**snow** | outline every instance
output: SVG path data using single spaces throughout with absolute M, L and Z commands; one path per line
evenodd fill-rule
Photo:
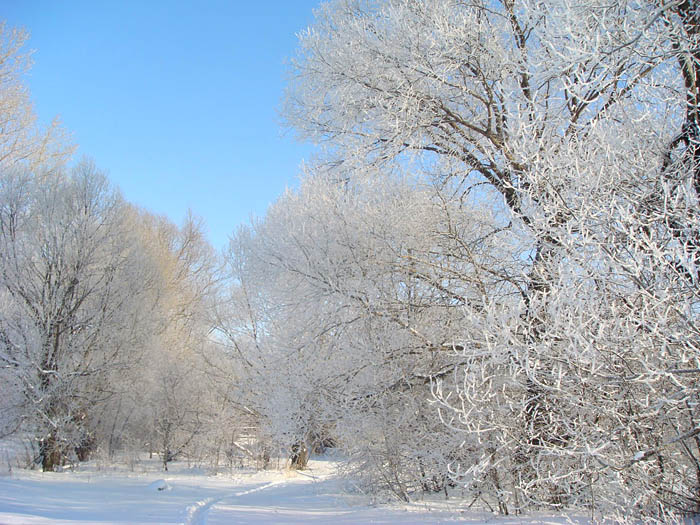
M 161 479 L 159 479 L 149 484 L 149 489 L 153 491 L 158 491 L 171 490 L 171 488 L 165 480 Z
M 346 525 L 360 523 L 397 524 L 460 523 L 506 525 L 589 523 L 584 517 L 569 521 L 564 517 L 500 517 L 471 510 L 456 512 L 448 509 L 444 501 L 425 503 L 372 505 L 365 496 L 350 496 L 343 490 L 344 484 L 336 475 L 333 461 L 321 459 L 310 462 L 310 470 L 303 472 L 280 470 L 261 471 L 243 470 L 210 476 L 175 464 L 168 473 L 155 471 L 156 464 L 134 473 L 115 468 L 101 469 L 94 465 L 60 473 L 46 473 L 17 469 L 0 479 L 0 525 L 90 524 L 183 524 L 188 525 L 300 523 Z

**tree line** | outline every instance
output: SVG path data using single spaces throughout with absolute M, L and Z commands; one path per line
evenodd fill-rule
M 3 26 L 0 65 L 0 120 L 0 320 L 0 436 L 29 435 L 37 462 L 46 471 L 54 471 L 70 461 L 85 460 L 99 448 L 109 455 L 126 447 L 143 446 L 161 454 L 164 466 L 203 434 L 212 433 L 224 393 L 206 383 L 203 363 L 208 351 L 209 310 L 216 294 L 216 259 L 204 233 L 202 221 L 190 214 L 181 227 L 129 204 L 89 159 L 70 165 L 72 149 L 58 123 L 41 130 L 21 79 L 29 60 L 21 51 L 27 34 Z

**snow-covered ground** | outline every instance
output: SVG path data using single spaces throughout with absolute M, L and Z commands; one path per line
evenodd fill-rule
M 334 475 L 334 463 L 329 458 L 311 461 L 309 470 L 302 472 L 275 470 L 259 472 L 244 470 L 214 476 L 191 470 L 177 464 L 168 472 L 158 472 L 155 464 L 142 463 L 132 472 L 114 467 L 101 468 L 97 465 L 82 466 L 77 472 L 47 473 L 17 469 L 0 476 L 0 524 L 154 524 L 256 524 L 305 523 L 338 525 L 368 523 L 382 524 L 485 523 L 503 525 L 587 523 L 585 517 L 568 521 L 564 517 L 515 518 L 499 517 L 470 510 L 455 513 L 446 509 L 440 501 L 405 505 L 371 505 L 365 497 L 347 495 L 343 490 L 343 483 Z

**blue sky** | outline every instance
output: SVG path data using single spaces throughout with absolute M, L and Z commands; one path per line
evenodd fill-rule
M 75 157 L 91 156 L 130 201 L 180 224 L 189 208 L 205 219 L 211 241 L 217 249 L 226 245 L 228 235 L 253 215 L 261 216 L 286 187 L 297 184 L 300 162 L 311 155 L 311 146 L 298 143 L 290 132 L 281 129 L 278 112 L 283 95 L 287 60 L 295 54 L 297 33 L 313 23 L 312 11 L 321 0 L 209 1 L 80 1 L 0 0 L 2 17 L 10 27 L 23 27 L 32 35 L 27 48 L 34 50 L 34 65 L 26 80 L 40 120 L 47 123 L 58 115 L 79 148 Z

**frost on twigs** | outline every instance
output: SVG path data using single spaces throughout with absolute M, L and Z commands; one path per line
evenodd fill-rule
M 369 2 L 341 0 L 323 5 L 311 30 L 302 34 L 284 115 L 300 135 L 328 146 L 299 192 L 285 196 L 254 232 L 251 251 L 274 267 L 281 305 L 298 301 L 315 321 L 312 331 L 288 322 L 285 359 L 299 359 L 289 382 L 304 378 L 303 403 L 290 407 L 298 433 L 313 418 L 333 427 L 365 475 L 400 498 L 454 484 L 469 501 L 506 514 L 536 508 L 588 507 L 593 514 L 623 509 L 660 521 L 700 510 L 700 443 L 697 436 L 700 359 L 698 273 L 700 258 L 700 172 L 698 12 L 693 2 L 453 2 L 441 0 Z

